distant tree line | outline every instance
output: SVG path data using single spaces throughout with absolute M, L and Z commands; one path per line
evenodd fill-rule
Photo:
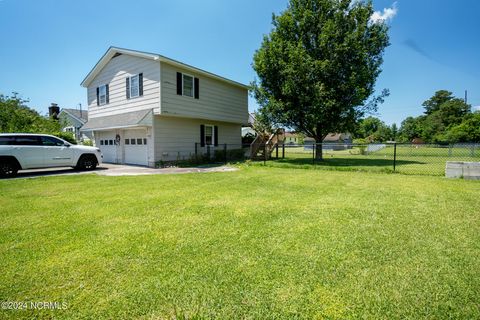
M 408 117 L 402 121 L 400 128 L 397 128 L 396 124 L 389 126 L 379 119 L 375 117 L 368 117 L 359 121 L 353 134 L 357 142 L 385 142 L 387 141 L 410 142 L 417 138 L 426 143 L 447 143 L 480 142 L 480 112 L 472 112 L 471 106 L 462 99 L 453 96 L 452 92 L 445 90 L 440 90 L 422 104 L 425 110 L 423 115 L 416 117 Z

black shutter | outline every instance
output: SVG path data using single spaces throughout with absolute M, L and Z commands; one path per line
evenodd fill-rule
M 200 125 L 200 143 L 201 147 L 204 147 L 205 145 L 205 127 L 202 123 L 202 125 Z
M 177 72 L 177 95 L 182 95 L 182 74 L 179 72 Z
M 138 79 L 139 77 L 139 96 L 143 96 L 143 73 L 140 73 Z
M 195 99 L 199 99 L 199 80 L 200 79 L 196 78 L 194 80 L 194 97 Z
M 99 97 L 99 87 L 96 88 L 96 92 L 97 106 L 101 105 L 100 104 Z
M 128 76 L 126 79 L 126 98 L 129 99 L 130 99 L 130 79 Z
M 109 86 L 110 85 L 106 84 L 106 104 L 110 103 L 109 102 Z
M 214 146 L 218 146 L 218 126 L 214 126 L 214 133 L 213 131 L 214 139 Z

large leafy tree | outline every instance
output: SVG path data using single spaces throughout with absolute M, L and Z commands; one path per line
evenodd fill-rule
M 448 101 L 454 99 L 452 92 L 445 90 L 438 90 L 440 91 L 436 91 L 434 95 L 429 99 L 423 102 L 422 106 L 425 108 L 425 114 L 429 115 L 433 113 L 434 112 L 439 110 L 441 105 Z
M 400 132 L 404 141 L 410 141 L 414 138 L 422 138 L 424 141 L 432 143 L 447 142 L 455 142 L 456 137 L 461 137 L 460 140 L 465 141 L 469 139 L 465 134 L 460 135 L 451 133 L 447 134 L 451 128 L 457 126 L 470 117 L 471 113 L 471 106 L 462 99 L 454 97 L 450 91 L 444 90 L 438 90 L 432 97 L 425 101 L 422 105 L 425 109 L 425 114 L 415 118 L 409 117 L 403 121 Z M 472 132 L 463 130 L 462 133 Z M 473 135 L 470 140 L 474 139 Z
M 458 125 L 452 127 L 447 131 L 446 135 L 446 139 L 450 142 L 471 142 L 480 143 L 480 112 L 476 112 L 471 114 L 465 118 L 463 122 Z
M 54 133 L 60 131 L 60 124 L 55 120 L 41 115 L 33 109 L 29 108 L 26 104 L 28 101 L 21 98 L 14 92 L 13 96 L 5 96 L 0 93 L 0 132 L 20 132 L 35 133 Z
M 320 144 L 328 133 L 346 131 L 352 129 L 357 121 L 367 112 L 375 110 L 378 103 L 382 102 L 388 91 L 384 90 L 380 96 L 374 97 L 367 102 L 374 92 L 375 81 L 380 73 L 384 49 L 389 45 L 388 28 L 384 22 L 374 23 L 370 18 L 374 11 L 371 1 L 347 0 L 290 0 L 288 7 L 280 16 L 273 15 L 273 28 L 270 34 L 265 36 L 260 48 L 254 54 L 253 67 L 259 78 L 253 83 L 254 95 L 260 106 L 260 113 L 267 114 L 266 118 L 279 125 L 291 128 L 313 138 Z M 321 145 L 317 144 L 317 158 L 322 158 Z

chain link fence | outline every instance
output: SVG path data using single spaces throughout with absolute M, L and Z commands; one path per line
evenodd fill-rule
M 462 144 L 446 145 L 424 144 L 399 144 L 395 143 L 381 144 L 342 144 L 324 143 L 320 145 L 310 144 L 287 144 L 274 146 L 262 145 L 255 150 L 248 144 L 220 144 L 216 146 L 201 146 L 198 142 L 195 146 L 195 152 L 177 163 L 181 165 L 186 164 L 196 165 L 210 163 L 220 163 L 239 162 L 247 160 L 262 162 L 267 165 L 278 167 L 309 167 L 342 170 L 357 170 L 366 171 L 397 172 L 407 174 L 434 175 L 444 176 L 447 161 L 480 162 L 480 144 Z M 322 153 L 321 157 L 317 154 L 321 147 Z
M 338 169 L 353 170 L 376 171 L 396 172 L 408 174 L 439 175 L 444 175 L 447 161 L 480 162 L 480 144 L 462 144 L 446 145 L 424 144 L 327 144 L 317 145 L 312 144 L 302 145 L 288 145 L 280 146 L 280 156 L 272 158 L 274 166 L 289 166 L 293 165 L 327 167 L 333 167 Z M 321 145 L 322 155 L 321 160 L 316 152 Z

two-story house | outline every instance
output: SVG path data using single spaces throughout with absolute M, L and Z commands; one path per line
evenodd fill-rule
M 93 132 L 95 144 L 101 149 L 105 162 L 154 166 L 156 162 L 161 160 L 168 161 L 192 156 L 198 149 L 222 147 L 224 144 L 241 146 L 241 126 L 248 121 L 248 86 L 168 58 L 155 54 L 113 47 L 110 47 L 85 78 L 81 85 L 87 88 L 89 116 L 88 122 L 83 126 L 82 131 Z

